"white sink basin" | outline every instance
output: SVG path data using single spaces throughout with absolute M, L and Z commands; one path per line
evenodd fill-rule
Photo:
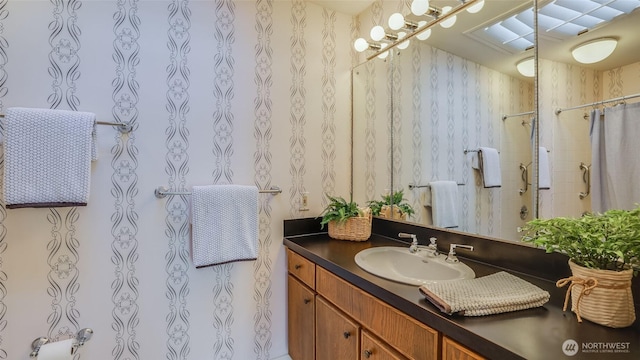
M 399 247 L 388 246 L 369 248 L 361 251 L 355 255 L 355 260 L 356 264 L 366 271 L 380 277 L 391 280 L 411 285 L 419 286 L 425 284 L 447 281 L 476 278 L 473 270 L 461 262 L 455 263 L 450 263 L 445 261 L 446 256 L 441 254 L 436 257 L 431 257 L 427 256 L 428 252 L 422 249 L 413 254 L 409 252 L 408 247 Z

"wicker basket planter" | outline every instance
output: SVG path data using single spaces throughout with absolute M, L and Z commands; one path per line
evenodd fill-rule
M 392 212 L 392 207 L 388 205 L 383 205 L 380 211 L 380 217 L 391 219 L 395 219 L 404 220 L 406 221 L 407 217 L 407 214 L 400 211 L 400 210 L 397 206 L 393 206 L 393 210 Z
M 569 260 L 569 265 L 573 275 L 569 278 L 557 281 L 558 288 L 569 284 L 563 310 L 567 308 L 569 297 L 571 297 L 571 309 L 576 315 L 579 322 L 585 319 L 604 326 L 615 328 L 620 328 L 629 326 L 636 320 L 631 288 L 631 282 L 633 274 L 632 269 L 621 271 L 590 269 L 583 267 Z
M 340 240 L 361 241 L 367 241 L 371 234 L 371 228 L 372 216 L 370 211 L 366 211 L 363 217 L 352 217 L 343 222 L 331 221 L 328 224 L 328 233 L 331 238 Z

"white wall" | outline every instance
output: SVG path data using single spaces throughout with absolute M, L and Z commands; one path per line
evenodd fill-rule
M 99 127 L 99 160 L 93 165 L 90 202 L 87 207 L 39 209 L 0 210 L 0 359 L 27 359 L 32 339 L 42 335 L 61 340 L 84 326 L 94 328 L 95 336 L 81 351 L 81 359 L 272 359 L 286 354 L 286 279 L 282 241 L 282 219 L 319 215 L 324 203 L 323 192 L 348 196 L 350 173 L 350 74 L 354 19 L 300 0 L 267 2 L 263 1 L 10 1 L 0 0 L 0 104 L 2 112 L 13 106 L 70 109 L 95 112 L 100 120 L 131 122 L 135 131 L 125 136 L 108 126 Z M 189 256 L 188 197 L 155 198 L 152 191 L 162 184 L 176 190 L 189 190 L 193 184 L 254 184 L 260 187 L 280 186 L 284 192 L 277 196 L 262 195 L 260 218 L 259 260 L 195 270 Z M 309 192 L 310 212 L 299 212 L 301 192 Z

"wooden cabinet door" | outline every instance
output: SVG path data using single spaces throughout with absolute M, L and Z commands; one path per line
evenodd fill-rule
M 288 275 L 288 344 L 289 354 L 293 360 L 313 360 L 315 351 L 315 294 L 292 275 Z
M 406 360 L 406 358 L 391 348 L 386 344 L 368 332 L 366 331 L 362 331 L 361 338 L 361 360 Z
M 359 360 L 360 330 L 359 325 L 345 315 L 320 297 L 316 298 L 316 360 Z
M 443 356 L 442 357 L 443 360 L 485 360 L 485 358 L 458 343 L 451 339 L 446 336 L 443 336 L 442 345 Z

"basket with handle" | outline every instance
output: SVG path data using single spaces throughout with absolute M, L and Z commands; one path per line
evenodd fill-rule
M 565 301 L 565 311 L 568 304 L 569 296 L 571 300 L 571 309 L 577 316 L 579 323 L 583 318 L 607 327 L 618 328 L 630 326 L 636 320 L 631 288 L 631 279 L 634 273 L 631 269 L 616 271 L 584 268 L 570 260 L 569 265 L 573 275 L 569 278 L 558 280 L 557 286 L 569 285 Z
M 328 233 L 331 238 L 340 240 L 361 241 L 367 241 L 371 234 L 372 215 L 370 210 L 364 212 L 363 216 L 353 217 L 341 222 L 333 220 L 328 223 Z

